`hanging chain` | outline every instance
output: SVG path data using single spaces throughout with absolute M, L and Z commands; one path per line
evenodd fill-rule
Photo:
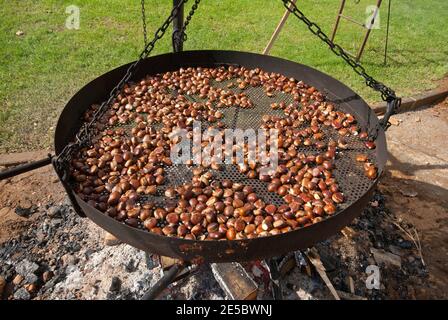
M 178 5 L 173 8 L 168 18 L 164 22 L 160 28 L 156 30 L 153 40 L 145 45 L 144 49 L 141 53 L 138 60 L 130 65 L 124 76 L 120 81 L 111 91 L 107 100 L 103 102 L 99 108 L 95 112 L 90 122 L 83 124 L 81 128 L 75 137 L 75 142 L 67 144 L 58 156 L 53 158 L 53 164 L 60 173 L 64 173 L 64 168 L 68 163 L 73 153 L 81 147 L 89 144 L 92 138 L 92 135 L 95 129 L 95 125 L 104 114 L 109 106 L 110 106 L 121 91 L 124 85 L 130 80 L 141 61 L 148 57 L 154 48 L 156 42 L 162 38 L 177 14 L 181 6 L 188 2 L 188 0 L 182 0 Z
M 148 57 L 154 48 L 156 42 L 163 37 L 172 22 L 178 13 L 180 8 L 189 0 L 183 0 L 176 6 L 172 10 L 169 16 L 164 22 L 161 27 L 157 29 L 151 42 L 147 42 L 146 22 L 145 5 L 144 0 L 141 1 L 142 11 L 143 27 L 145 46 L 137 61 L 130 65 L 124 76 L 116 86 L 111 91 L 107 100 L 103 102 L 99 108 L 95 112 L 90 122 L 83 125 L 76 136 L 75 142 L 67 144 L 58 156 L 53 158 L 56 169 L 63 171 L 63 166 L 67 164 L 73 153 L 81 146 L 87 145 L 91 140 L 95 125 L 120 92 L 125 84 L 130 80 L 141 61 Z M 384 118 L 386 120 L 382 124 L 385 128 L 388 124 L 387 121 L 390 115 L 394 113 L 399 107 L 402 99 L 397 97 L 394 91 L 369 75 L 367 73 L 362 65 L 347 54 L 342 47 L 334 43 L 330 39 L 321 29 L 317 24 L 309 20 L 296 6 L 291 0 L 282 0 L 284 6 L 300 20 L 306 24 L 309 30 L 327 44 L 334 53 L 339 56 L 349 64 L 355 72 L 364 78 L 366 85 L 381 93 L 382 99 L 388 103 L 388 109 Z M 186 39 L 185 31 L 201 0 L 195 0 L 191 9 L 180 32 L 180 41 L 184 42 Z M 377 126 L 375 137 L 379 129 Z
M 381 93 L 382 99 L 388 103 L 388 111 L 381 124 L 385 129 L 388 125 L 388 120 L 391 114 L 392 114 L 401 106 L 401 98 L 397 97 L 394 91 L 380 82 L 374 79 L 372 76 L 368 75 L 364 67 L 358 62 L 346 53 L 342 47 L 332 41 L 322 30 L 317 24 L 309 20 L 297 7 L 291 0 L 282 0 L 283 3 L 287 10 L 293 14 L 300 20 L 305 23 L 310 31 L 328 45 L 331 50 L 338 56 L 342 58 L 356 73 L 364 78 L 366 85 Z M 375 139 L 379 129 L 379 127 L 374 134 Z
M 146 47 L 148 42 L 147 37 L 147 31 L 146 18 L 145 1 L 146 0 L 141 0 L 141 4 L 142 20 L 143 33 L 144 39 L 144 47 Z
M 173 44 L 173 48 L 178 41 L 182 44 L 187 40 L 187 36 L 186 32 L 185 32 L 195 12 L 199 5 L 201 0 L 195 0 L 194 4 L 192 6 L 191 10 L 190 10 L 188 15 L 185 19 L 183 26 L 181 30 L 176 30 L 173 34 L 172 40 Z

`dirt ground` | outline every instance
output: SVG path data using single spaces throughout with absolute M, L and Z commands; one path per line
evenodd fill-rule
M 38 214 L 33 214 L 37 207 L 51 203 L 60 202 L 64 197 L 64 191 L 50 165 L 43 168 L 17 176 L 9 180 L 0 181 L 0 244 L 18 235 L 26 229 L 38 216 Z M 24 216 L 19 215 L 21 210 Z
M 392 126 L 387 133 L 390 156 L 386 173 L 382 178 L 378 188 L 385 197 L 385 207 L 397 217 L 401 225 L 412 225 L 418 233 L 418 240 L 414 233 L 410 239 L 403 232 L 403 237 L 420 244 L 423 259 L 429 271 L 429 289 L 416 290 L 415 298 L 434 299 L 448 298 L 448 150 L 446 143 L 446 132 L 448 132 L 448 100 L 435 106 L 411 111 L 394 116 L 396 125 Z M 26 231 L 41 213 L 33 214 L 34 208 L 62 202 L 64 198 L 64 193 L 51 167 L 49 166 L 0 183 L 0 245 Z
M 398 126 L 391 126 L 387 133 L 388 145 L 390 154 L 387 172 L 379 185 L 379 189 L 386 197 L 386 205 L 396 216 L 404 221 L 412 224 L 417 230 L 420 238 L 423 258 L 429 270 L 430 280 L 437 292 L 429 293 L 441 297 L 448 297 L 448 150 L 446 142 L 448 130 L 448 99 L 432 107 L 422 108 L 393 116 L 399 122 Z
M 448 191 L 438 190 L 445 193 L 445 198 L 440 198 L 430 191 L 433 186 L 413 180 L 399 171 L 390 170 L 382 180 L 379 186 L 379 190 L 385 195 L 387 208 L 391 211 L 405 223 L 409 223 L 413 225 L 417 231 L 420 239 L 423 259 L 429 270 L 429 279 L 432 287 L 436 291 L 430 292 L 421 292 L 417 298 L 448 298 L 448 251 L 447 247 L 448 241 Z M 412 241 L 415 237 L 405 237 Z

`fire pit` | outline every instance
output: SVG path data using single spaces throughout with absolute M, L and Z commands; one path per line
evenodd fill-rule
M 369 150 L 357 135 L 347 135 L 344 149 L 337 147 L 339 153 L 335 161 L 334 175 L 344 195 L 345 202 L 339 205 L 338 212 L 319 222 L 290 232 L 268 237 L 230 241 L 205 241 L 182 239 L 149 233 L 142 228 L 135 228 L 108 216 L 91 206 L 86 196 L 74 195 L 83 212 L 95 222 L 124 241 L 143 250 L 188 261 L 211 261 L 216 262 L 250 260 L 263 258 L 305 248 L 334 234 L 360 213 L 370 197 L 377 180 L 368 178 L 356 158 L 359 153 L 365 153 L 378 169 L 378 175 L 381 174 L 386 158 L 384 132 L 380 129 L 377 136 L 375 149 Z M 265 71 L 279 73 L 288 78 L 300 79 L 306 84 L 326 93 L 325 99 L 345 114 L 353 114 L 360 132 L 371 132 L 379 125 L 376 117 L 364 101 L 350 89 L 334 79 L 311 68 L 282 59 L 249 53 L 214 51 L 196 51 L 161 55 L 144 60 L 141 67 L 132 80 L 138 81 L 146 76 L 189 67 L 236 66 L 243 66 L 248 69 L 260 68 Z M 128 64 L 108 73 L 87 85 L 70 101 L 62 114 L 57 128 L 56 153 L 59 154 L 80 125 L 80 121 L 76 123 L 71 119 L 81 119 L 88 108 L 93 104 L 103 101 L 112 87 L 126 72 Z M 262 85 L 237 90 L 246 93 L 253 104 L 252 108 L 231 107 L 219 109 L 224 113 L 222 121 L 227 128 L 258 128 L 262 123 L 262 115 L 284 116 L 284 110 L 272 110 L 272 103 L 293 102 L 293 95 L 278 91 L 271 98 L 266 94 Z M 219 170 L 212 170 L 218 176 L 216 180 L 221 181 L 225 179 L 251 186 L 265 202 L 280 206 L 286 203 L 280 195 L 268 191 L 269 183 L 258 179 L 250 179 L 238 170 L 237 165 L 225 165 Z M 151 197 L 156 204 L 165 203 L 170 200 L 163 197 L 167 187 L 178 186 L 191 181 L 193 169 L 186 165 L 166 166 L 165 182 L 156 195 Z M 321 125 L 325 138 L 321 141 L 338 141 L 342 138 L 334 127 Z M 297 148 L 297 152 L 309 155 L 316 155 L 322 151 L 314 144 L 307 146 L 303 144 Z M 198 101 L 198 95 L 183 94 L 191 101 Z M 215 83 L 223 88 L 233 80 Z M 301 128 L 309 127 L 309 123 L 305 121 Z
M 389 105 L 384 119 L 381 123 L 366 103 L 352 90 L 333 78 L 309 67 L 283 59 L 251 53 L 232 51 L 202 51 L 178 52 L 148 57 L 157 40 L 161 38 L 172 21 L 180 19 L 179 10 L 187 0 L 179 1 L 152 41 L 148 43 L 137 61 L 115 69 L 94 80 L 83 88 L 68 102 L 59 119 L 55 136 L 55 156 L 2 173 L 0 178 L 5 178 L 52 162 L 77 214 L 88 217 L 101 227 L 128 244 L 148 252 L 192 262 L 224 262 L 262 259 L 308 247 L 331 236 L 358 216 L 371 197 L 386 162 L 386 152 L 385 131 L 388 119 L 401 102 L 394 92 L 368 75 L 359 63 L 350 58 L 340 47 L 329 40 L 316 24 L 309 21 L 291 1 L 283 1 L 284 5 L 301 20 L 338 55 L 354 68 L 366 81 L 367 85 L 380 92 Z M 295 84 L 303 81 L 313 94 L 314 90 L 323 94 L 314 96 L 318 103 L 327 103 L 334 107 L 334 111 L 348 118 L 353 117 L 354 130 L 337 122 L 326 125 L 324 120 L 317 126 L 323 142 L 312 141 L 298 145 L 294 152 L 304 155 L 304 165 L 307 157 L 316 157 L 323 147 L 329 146 L 334 163 L 334 176 L 343 194 L 334 190 L 330 196 L 333 207 L 321 218 L 317 212 L 311 222 L 297 221 L 297 225 L 282 226 L 286 232 L 267 233 L 260 237 L 236 236 L 234 240 L 204 241 L 211 232 L 199 233 L 191 237 L 167 237 L 171 232 L 149 232 L 133 217 L 115 219 L 117 214 L 105 213 L 109 208 L 104 205 L 104 198 L 111 195 L 86 196 L 91 193 L 73 183 L 73 178 L 83 183 L 80 172 L 81 167 L 73 169 L 73 159 L 79 151 L 85 152 L 92 147 L 99 130 L 104 130 L 103 117 L 128 83 L 138 81 L 149 76 L 190 68 L 243 68 L 279 74 L 291 80 Z M 295 101 L 294 95 L 283 88 L 268 90 L 260 84 L 243 84 L 239 81 L 238 90 L 246 96 L 245 104 L 223 110 L 223 128 L 257 129 L 273 119 L 282 117 L 285 106 Z M 294 194 L 292 188 L 274 193 L 268 191 L 268 183 L 271 179 L 257 179 L 229 164 L 216 171 L 214 180 L 221 182 L 225 180 L 249 186 L 262 200 L 278 208 L 289 202 L 284 196 L 288 193 L 298 198 L 304 189 Z M 174 187 L 189 182 L 193 171 L 189 166 L 181 165 L 170 166 L 166 163 L 165 186 Z M 183 27 L 175 30 L 175 38 L 182 43 L 185 29 L 199 4 L 197 0 Z M 166 190 L 162 187 L 155 191 L 154 205 L 161 205 Z M 98 103 L 102 104 L 92 112 L 85 123 L 83 119 L 89 107 Z M 179 93 L 187 100 L 199 101 L 197 95 L 186 92 Z M 319 198 L 311 199 L 302 198 L 300 210 L 308 203 L 324 200 Z M 304 121 L 294 129 L 305 129 L 311 125 Z M 227 81 L 217 81 L 216 87 L 229 85 Z M 173 278 L 177 273 L 177 266 L 168 278 Z M 364 167 L 358 163 L 367 160 L 370 164 Z M 309 101 L 302 101 L 300 97 L 298 102 L 308 106 Z M 116 123 L 109 123 L 111 133 L 115 134 L 112 129 Z M 270 116 L 270 120 L 263 119 L 264 114 Z M 108 198 L 108 205 L 116 203 Z M 295 108 L 300 111 L 301 105 L 297 104 Z M 263 227 L 263 232 L 272 231 Z M 154 190 L 146 193 L 154 195 Z

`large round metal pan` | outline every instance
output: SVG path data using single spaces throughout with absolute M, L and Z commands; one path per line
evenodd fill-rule
M 251 239 L 228 241 L 197 241 L 161 236 L 125 225 L 105 215 L 85 202 L 75 195 L 75 198 L 84 214 L 100 227 L 115 235 L 124 242 L 148 252 L 195 262 L 201 261 L 212 262 L 246 261 L 271 257 L 295 250 L 307 248 L 332 236 L 358 216 L 371 198 L 377 179 L 344 209 L 333 216 L 318 223 L 280 235 Z M 303 81 L 326 93 L 329 98 L 354 115 L 362 128 L 369 129 L 378 127 L 378 119 L 366 103 L 352 90 L 337 80 L 319 71 L 304 65 L 283 59 L 253 53 L 230 51 L 188 51 L 184 52 L 164 54 L 148 58 L 141 63 L 132 80 L 138 80 L 146 75 L 166 72 L 189 66 L 211 67 L 221 65 L 237 65 L 249 68 L 260 68 L 266 71 L 275 72 Z M 55 150 L 58 155 L 65 145 L 72 141 L 81 124 L 81 118 L 86 109 L 94 103 L 100 103 L 107 98 L 108 94 L 124 75 L 130 63 L 113 70 L 93 80 L 79 91 L 66 105 L 58 121 L 55 137 Z M 384 130 L 380 127 L 376 141 L 375 160 L 380 175 L 385 165 L 387 153 Z

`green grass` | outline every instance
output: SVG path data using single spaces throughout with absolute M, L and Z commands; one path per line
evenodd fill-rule
M 55 0 L 0 0 L 0 152 L 22 151 L 43 148 L 51 148 L 54 129 L 58 115 L 69 98 L 87 82 L 111 69 L 136 59 L 142 47 L 142 40 L 140 16 L 140 0 L 71 0 L 67 1 Z M 383 57 L 386 16 L 386 4 L 381 13 L 381 29 L 373 31 L 363 58 L 367 70 L 375 77 L 394 88 L 400 95 L 404 96 L 437 86 L 435 81 L 445 76 L 448 70 L 447 58 L 448 54 L 448 1 L 442 0 L 402 0 L 393 2 L 388 66 L 383 66 Z M 258 52 L 263 50 L 284 11 L 280 1 L 254 0 L 204 0 L 188 29 L 189 37 L 184 49 L 228 49 Z M 291 16 L 270 54 L 310 65 L 337 78 L 355 89 L 369 102 L 379 102 L 379 96 L 364 86 L 360 78 L 309 33 L 304 25 Z M 316 20 L 325 32 L 330 35 L 340 0 L 298 0 L 300 7 L 312 20 Z M 165 18 L 170 9 L 171 0 L 147 0 L 148 28 L 152 34 Z M 353 52 L 360 45 L 363 33 L 362 29 L 343 20 L 336 41 Z M 81 24 L 79 31 L 65 29 L 65 8 L 73 3 L 81 8 Z M 362 0 L 360 5 L 348 0 L 346 13 L 361 21 L 365 19 L 365 6 L 376 2 L 372 0 Z M 170 51 L 170 34 L 157 44 L 154 55 Z M 26 33 L 22 36 L 15 36 L 18 29 Z

